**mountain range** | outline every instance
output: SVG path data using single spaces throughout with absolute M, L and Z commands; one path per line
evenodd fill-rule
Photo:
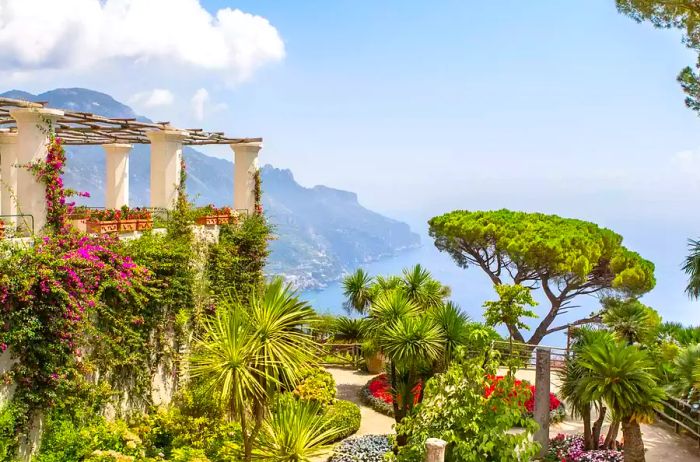
M 267 268 L 269 274 L 280 274 L 301 289 L 323 287 L 329 282 L 337 280 L 360 264 L 390 256 L 420 245 L 420 237 L 411 231 L 408 225 L 366 209 L 358 201 L 357 194 L 324 186 L 304 187 L 296 182 L 291 171 L 266 165 L 262 168 L 263 202 L 265 212 L 274 227 L 276 239 L 271 242 L 271 255 Z M 230 205 L 233 197 L 233 165 L 231 161 L 206 155 L 190 147 L 184 147 L 183 152 L 188 171 L 187 187 L 188 195 L 198 204 Z M 130 107 L 103 93 L 82 88 L 55 89 L 38 95 L 18 90 L 7 91 L 0 96 L 33 101 L 45 101 L 51 107 L 98 114 L 106 117 L 148 119 L 135 113 Z M 104 202 L 104 152 L 102 146 L 69 146 L 64 182 L 68 188 L 91 192 L 91 197 L 83 200 L 85 205 L 102 206 Z M 130 158 L 130 203 L 131 207 L 148 205 L 150 169 L 149 145 L 134 145 Z

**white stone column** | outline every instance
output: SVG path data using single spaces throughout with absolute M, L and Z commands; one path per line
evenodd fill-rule
M 176 203 L 180 179 L 182 151 L 182 143 L 187 136 L 186 132 L 177 130 L 149 131 L 148 136 L 151 142 L 150 201 L 152 207 L 159 207 L 169 209 L 173 209 Z
M 17 121 L 17 137 L 16 146 L 17 164 L 23 165 L 46 158 L 50 127 L 64 114 L 61 110 L 42 108 L 19 108 L 10 111 L 10 115 Z M 17 200 L 18 206 L 17 213 L 32 215 L 34 220 L 34 233 L 39 233 L 46 223 L 45 185 L 39 181 L 27 169 L 20 167 L 17 171 Z
M 105 208 L 110 209 L 118 209 L 129 204 L 129 154 L 132 148 L 132 144 L 124 144 L 114 143 L 102 145 L 106 153 L 105 161 Z
M 251 215 L 255 210 L 255 196 L 254 192 L 255 184 L 254 176 L 258 168 L 258 153 L 262 147 L 262 143 L 257 142 L 230 144 L 234 152 L 234 195 L 233 199 L 234 209 L 239 210 L 246 209 Z
M 16 205 L 17 187 L 17 170 L 16 166 L 17 162 L 16 149 L 17 134 L 8 132 L 0 132 L 0 215 L 15 215 L 17 209 Z M 7 217 L 4 221 L 8 221 Z

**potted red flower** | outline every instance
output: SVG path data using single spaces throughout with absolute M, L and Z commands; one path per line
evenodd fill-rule
M 96 233 L 100 234 L 109 233 L 115 233 L 119 231 L 119 221 L 121 217 L 121 211 L 109 209 L 97 210 L 91 212 L 86 224 L 88 233 Z
M 146 209 L 137 208 L 134 210 L 137 220 L 137 225 L 136 227 L 137 231 L 142 231 L 149 230 L 153 228 L 153 220 L 151 212 Z
M 5 235 L 5 224 L 3 220 L 1 218 L 0 221 L 0 239 L 3 239 Z
M 89 221 L 91 211 L 88 207 L 84 206 L 79 206 L 73 208 L 72 212 L 67 216 L 68 223 L 76 230 L 83 233 L 87 232 L 87 221 Z
M 221 225 L 222 224 L 229 224 L 231 220 L 232 215 L 232 211 L 230 207 L 224 207 L 222 208 L 217 210 L 217 224 Z
M 118 219 L 118 229 L 120 233 L 125 233 L 132 232 L 136 231 L 138 219 L 137 218 L 137 214 L 126 205 L 120 209 L 119 213 L 120 215 Z

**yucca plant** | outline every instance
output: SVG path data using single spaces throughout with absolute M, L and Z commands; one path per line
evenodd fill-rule
M 369 308 L 372 300 L 372 293 L 371 286 L 374 280 L 362 269 L 358 269 L 356 272 L 346 277 L 343 281 L 344 296 L 346 297 L 346 301 L 344 305 L 346 309 L 349 313 L 355 311 L 360 314 L 365 314 Z
M 366 328 L 366 320 L 363 318 L 350 318 L 342 316 L 336 319 L 333 325 L 334 339 L 351 343 L 359 343 L 363 341 Z
M 253 460 L 262 460 L 272 462 L 307 462 L 323 454 L 329 448 L 328 444 L 340 435 L 342 428 L 327 428 L 325 417 L 318 404 L 285 396 L 282 396 L 273 410 L 263 423 L 253 454 Z
M 601 401 L 611 410 L 613 417 L 621 422 L 625 442 L 624 457 L 625 462 L 645 462 L 644 445 L 641 434 L 640 423 L 653 419 L 654 411 L 660 408 L 665 395 L 652 372 L 653 366 L 646 352 L 635 346 L 620 342 L 597 342 L 583 348 L 579 355 L 578 363 L 584 369 L 577 385 L 577 392 L 581 398 L 590 402 Z
M 251 461 L 253 446 L 267 413 L 272 398 L 283 387 L 294 383 L 301 371 L 314 363 L 314 344 L 311 338 L 302 331 L 302 327 L 313 322 L 315 314 L 309 305 L 299 300 L 294 292 L 278 278 L 265 286 L 261 295 L 254 294 L 248 305 L 236 300 L 229 300 L 220 305 L 215 316 L 205 324 L 204 334 L 197 344 L 191 362 L 191 375 L 202 382 L 208 391 L 215 393 L 227 409 L 229 418 L 240 422 L 243 441 L 243 460 Z

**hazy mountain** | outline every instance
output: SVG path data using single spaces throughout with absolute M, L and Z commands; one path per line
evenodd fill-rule
M 378 259 L 419 245 L 419 237 L 410 231 L 409 226 L 366 209 L 359 204 L 356 194 L 323 186 L 305 188 L 295 182 L 291 171 L 278 169 L 268 165 L 262 168 L 263 192 L 263 203 L 266 213 L 275 227 L 278 238 L 272 242 L 272 253 L 267 272 L 284 274 L 301 287 L 314 287 L 339 278 L 343 273 L 351 270 L 360 263 Z M 233 165 L 231 161 L 208 156 L 187 146 L 184 151 L 188 172 L 187 190 L 190 196 L 199 204 L 231 205 L 233 194 Z M 148 119 L 139 116 L 129 107 L 102 93 L 85 89 L 73 88 L 54 90 L 37 95 L 17 90 L 6 92 L 2 96 L 20 99 L 48 102 L 51 107 L 94 113 L 110 117 Z M 66 172 L 66 183 L 68 187 L 92 193 L 87 205 L 102 206 L 104 199 L 104 152 L 101 146 L 71 146 L 68 150 L 69 157 Z M 130 206 L 149 205 L 149 145 L 134 145 L 130 159 Z

